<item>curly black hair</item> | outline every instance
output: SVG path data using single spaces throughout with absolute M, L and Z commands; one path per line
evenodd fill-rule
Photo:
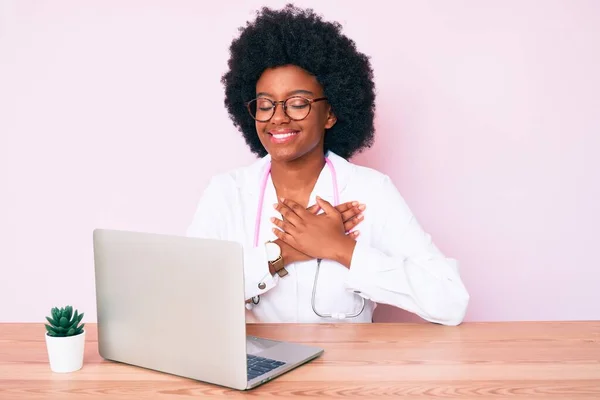
M 252 152 L 261 157 L 267 154 L 256 133 L 255 122 L 247 111 L 245 103 L 255 97 L 256 83 L 265 69 L 285 65 L 296 65 L 313 74 L 322 86 L 337 119 L 336 123 L 325 136 L 325 151 L 330 150 L 347 159 L 372 145 L 374 137 L 375 87 L 372 69 L 368 57 L 357 50 L 354 42 L 341 33 L 342 27 L 338 22 L 326 22 L 311 9 L 302 10 L 289 3 L 283 10 L 275 10 L 265 7 L 258 11 L 256 20 L 240 28 L 240 36 L 232 42 L 230 49 L 229 70 L 222 77 L 221 81 L 225 88 L 225 105 L 234 124 L 242 133 Z

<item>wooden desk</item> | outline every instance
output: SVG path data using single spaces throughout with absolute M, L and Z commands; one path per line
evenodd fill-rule
M 315 344 L 325 348 L 324 356 L 249 392 L 239 392 L 182 378 L 103 360 L 98 356 L 96 326 L 86 325 L 88 332 L 83 370 L 69 374 L 54 374 L 49 369 L 42 324 L 0 324 L 0 399 L 189 399 L 207 397 L 251 397 L 257 399 L 281 399 L 290 397 L 371 398 L 375 397 L 488 399 L 600 399 L 600 322 L 566 322 L 562 323 L 466 323 L 458 327 L 448 327 L 431 324 L 249 325 L 249 333 L 264 337 Z

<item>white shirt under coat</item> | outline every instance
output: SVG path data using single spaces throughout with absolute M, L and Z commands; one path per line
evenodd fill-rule
M 316 308 L 321 313 L 352 313 L 360 309 L 361 301 L 356 292 L 366 299 L 366 307 L 361 315 L 343 322 L 371 322 L 376 303 L 392 305 L 416 314 L 428 321 L 448 325 L 456 325 L 462 322 L 469 302 L 469 295 L 460 277 L 457 261 L 442 254 L 419 224 L 389 177 L 375 170 L 351 163 L 330 151 L 327 155 L 335 167 L 338 182 L 340 203 L 355 201 L 366 204 L 363 221 L 356 227 L 360 232 L 349 269 L 332 260 L 322 260 L 316 294 Z M 286 266 L 288 276 L 270 276 L 264 242 L 277 239 L 272 230 L 271 216 L 282 217 L 272 206 L 277 202 L 276 191 L 269 175 L 264 198 L 258 248 L 254 246 L 255 222 L 263 174 L 270 159 L 268 155 L 247 166 L 214 176 L 202 194 L 192 222 L 187 231 L 188 236 L 236 241 L 242 244 L 244 249 L 245 299 L 260 295 L 260 303 L 247 312 L 247 322 L 339 322 L 333 319 L 319 317 L 312 311 L 311 300 L 317 261 L 313 260 L 293 263 Z M 324 166 L 310 196 L 309 205 L 315 204 L 317 195 L 334 204 L 332 177 L 328 167 Z M 258 288 L 261 282 L 267 285 L 262 289 Z

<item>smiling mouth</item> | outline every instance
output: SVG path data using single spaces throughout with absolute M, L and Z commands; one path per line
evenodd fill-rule
M 299 131 L 287 130 L 283 131 L 274 132 L 276 131 L 274 131 L 268 132 L 271 137 L 271 141 L 279 144 L 288 142 L 292 140 L 298 135 Z

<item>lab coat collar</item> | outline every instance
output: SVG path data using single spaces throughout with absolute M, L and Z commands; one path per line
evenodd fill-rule
M 250 165 L 244 172 L 241 180 L 238 180 L 242 190 L 250 194 L 257 195 L 260 190 L 260 186 L 265 170 L 269 164 L 271 159 L 270 155 L 268 154 Z M 330 150 L 326 154 L 326 155 L 332 163 L 335 169 L 337 178 L 338 188 L 341 194 L 344 190 L 348 182 L 348 178 L 352 175 L 352 171 L 355 166 L 342 157 Z

